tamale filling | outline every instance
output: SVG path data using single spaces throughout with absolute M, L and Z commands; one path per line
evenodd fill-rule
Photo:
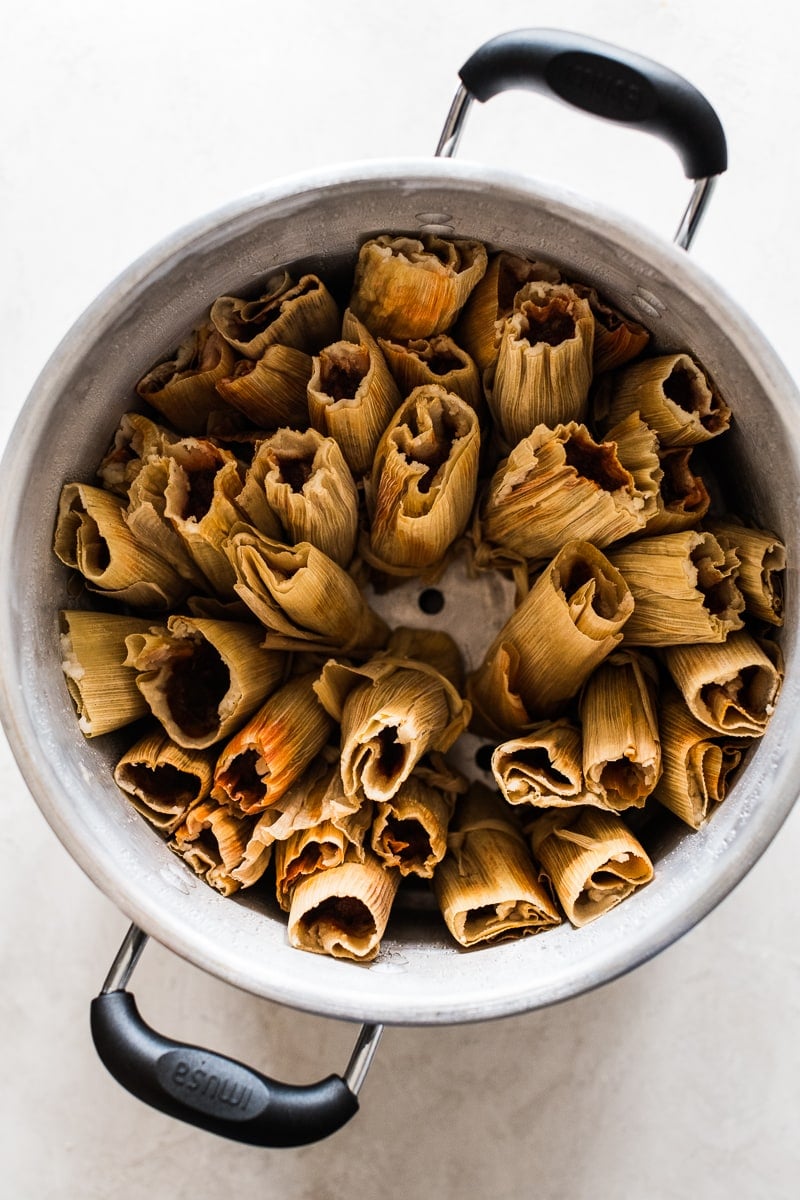
M 263 801 L 266 790 L 264 779 L 257 769 L 260 756 L 256 749 L 247 749 L 238 754 L 224 771 L 220 773 L 219 781 L 231 797 L 235 798 L 246 809 L 260 805 Z
M 522 308 L 523 315 L 527 318 L 527 337 L 531 344 L 547 344 L 551 346 L 557 346 L 574 338 L 576 334 L 575 320 L 568 311 L 568 301 L 557 296 L 544 308 L 527 301 Z
M 279 453 L 275 455 L 280 472 L 282 480 L 290 486 L 294 492 L 301 493 L 305 485 L 314 473 L 314 460 L 315 450 L 305 456 L 283 455 Z
M 387 851 L 403 862 L 410 861 L 425 861 L 431 852 L 430 840 L 423 826 L 414 818 L 398 819 L 390 818 L 382 835 L 382 841 Z
M 190 773 L 182 771 L 170 763 L 161 763 L 152 768 L 142 764 L 127 764 L 124 773 L 125 781 L 131 790 L 153 801 L 164 804 L 185 804 L 194 798 L 198 791 L 198 778 Z
M 181 515 L 184 520 L 194 519 L 200 521 L 208 512 L 213 501 L 216 467 L 194 470 L 187 470 L 188 488 Z
M 171 663 L 165 690 L 166 700 L 174 720 L 184 733 L 193 738 L 199 738 L 213 732 L 218 725 L 220 704 L 230 687 L 230 671 L 212 645 L 203 639 L 192 646 L 191 653 L 175 658 Z
M 354 938 L 367 938 L 374 934 L 375 923 L 371 913 L 364 903 L 355 897 L 337 897 L 333 896 L 326 899 L 303 916 L 302 925 L 307 930 L 317 925 L 331 925 Z
M 396 739 L 397 728 L 388 726 L 383 728 L 377 736 L 378 749 L 375 758 L 376 769 L 387 778 L 391 778 L 402 768 L 406 754 L 406 747 Z
M 520 763 L 535 772 L 550 778 L 555 784 L 569 786 L 572 782 L 569 778 L 555 768 L 552 763 L 549 755 L 544 747 L 529 747 L 515 750 L 513 754 L 513 763 Z
M 565 461 L 582 477 L 596 483 L 601 489 L 612 492 L 622 487 L 629 487 L 633 478 L 620 464 L 617 458 L 615 443 L 595 443 L 578 432 L 567 439 L 564 445 Z
M 321 390 L 335 401 L 354 398 L 370 367 L 370 360 L 368 351 L 360 345 L 347 350 L 342 347 L 322 351 L 320 355 L 320 378 Z

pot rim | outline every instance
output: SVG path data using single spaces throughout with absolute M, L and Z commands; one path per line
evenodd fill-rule
M 339 1018 L 413 1024 L 453 1023 L 505 1016 L 560 1001 L 608 982 L 654 956 L 700 921 L 737 885 L 773 839 L 794 804 L 793 765 L 789 751 L 771 761 L 782 803 L 756 806 L 733 820 L 723 818 L 724 808 L 696 837 L 699 852 L 717 865 L 711 878 L 699 877 L 674 908 L 664 903 L 652 923 L 630 937 L 623 906 L 605 915 L 603 925 L 629 934 L 593 948 L 590 936 L 580 980 L 566 970 L 537 992 L 535 982 L 509 988 L 487 971 L 479 998 L 444 983 L 430 996 L 411 998 L 403 991 L 369 986 L 370 974 L 378 964 L 356 971 L 354 966 L 307 955 L 303 969 L 291 969 L 299 954 L 291 949 L 288 969 L 243 964 L 234 944 L 214 941 L 174 911 L 165 912 L 140 880 L 133 881 L 102 853 L 97 830 L 68 821 L 58 802 L 58 771 L 38 749 L 36 733 L 26 708 L 14 702 L 25 686 L 12 652 L 22 615 L 5 597 L 0 613 L 0 717 L 26 784 L 51 827 L 85 873 L 137 925 L 188 961 L 243 989 L 299 1009 Z M 683 293 L 702 305 L 712 322 L 727 330 L 747 362 L 755 366 L 787 429 L 800 427 L 800 395 L 772 347 L 751 320 L 689 256 L 636 221 L 560 187 L 539 184 L 526 176 L 464 160 L 413 158 L 337 164 L 286 177 L 190 222 L 146 252 L 107 286 L 68 331 L 41 372 L 11 432 L 2 463 L 4 478 L 15 476 L 11 459 L 22 462 L 63 378 L 135 297 L 197 245 L 231 238 L 239 223 L 250 223 L 257 212 L 302 195 L 367 184 L 390 183 L 394 187 L 452 183 L 468 190 L 499 189 L 592 230 L 676 279 Z M 13 571 L 15 533 L 23 498 L 20 487 L 6 495 L 0 516 L 0 572 Z M 791 442 L 791 450 L 800 471 L 800 447 Z M 511 947 L 498 947 L 498 962 L 502 957 Z M 785 684 L 782 705 L 790 704 Z

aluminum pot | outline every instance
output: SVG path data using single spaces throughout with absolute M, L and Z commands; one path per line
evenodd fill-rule
M 185 228 L 139 261 L 109 287 L 70 331 L 38 379 L 10 437 L 3 465 L 4 499 L 0 519 L 2 718 L 10 743 L 32 794 L 72 857 L 134 923 L 92 1009 L 93 1033 L 102 1059 L 124 1086 L 162 1110 L 233 1139 L 264 1145 L 295 1145 L 325 1137 L 351 1116 L 383 1023 L 432 1024 L 482 1020 L 545 1006 L 602 984 L 650 958 L 696 924 L 739 882 L 774 837 L 796 798 L 800 746 L 791 729 L 800 690 L 795 563 L 800 562 L 800 398 L 782 365 L 751 321 L 689 260 L 686 251 L 716 175 L 726 166 L 724 136 L 711 107 L 688 83 L 652 62 L 573 34 L 530 30 L 502 36 L 483 46 L 460 71 L 462 80 L 435 159 L 351 164 L 282 181 Z M 725 447 L 738 509 L 785 537 L 789 563 L 782 639 L 787 675 L 775 714 L 723 805 L 699 832 L 681 836 L 669 825 L 649 848 L 656 863 L 656 880 L 593 925 L 466 952 L 453 947 L 423 912 L 400 911 L 392 918 L 379 958 L 368 967 L 298 952 L 287 946 L 284 921 L 266 902 L 245 893 L 228 900 L 198 881 L 134 812 L 112 781 L 111 768 L 122 748 L 114 735 L 86 742 L 80 732 L 61 672 L 56 611 L 68 604 L 65 574 L 50 550 L 60 487 L 66 479 L 90 479 L 143 372 L 178 343 L 220 293 L 240 293 L 279 266 L 309 264 L 334 278 L 350 264 L 365 237 L 387 230 L 450 233 L 556 262 L 651 328 L 657 349 L 692 349 L 733 407 L 736 422 Z M 696 187 L 674 245 L 590 202 L 514 175 L 451 160 L 468 106 L 511 86 L 540 90 L 599 115 L 653 131 L 673 143 Z M 302 1010 L 365 1023 L 346 1071 L 307 1088 L 281 1085 L 212 1052 L 166 1040 L 143 1024 L 126 984 L 148 935 L 233 985 Z M 442 612 L 454 634 L 469 637 L 482 602 L 451 596 Z

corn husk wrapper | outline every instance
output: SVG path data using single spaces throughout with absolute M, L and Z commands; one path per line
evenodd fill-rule
M 253 834 L 254 821 L 234 814 L 209 799 L 197 804 L 189 810 L 183 823 L 175 829 L 169 848 L 178 855 L 207 883 L 226 896 L 258 881 L 268 867 L 272 853 L 272 844 L 263 845 Z
M 386 646 L 386 654 L 396 659 L 407 659 L 425 663 L 433 668 L 449 682 L 458 693 L 463 692 L 465 680 L 464 664 L 461 649 L 450 634 L 443 630 L 398 626 L 392 630 Z
M 618 310 L 601 299 L 595 289 L 579 284 L 572 284 L 578 293 L 586 297 L 595 320 L 593 359 L 593 370 L 595 375 L 620 367 L 643 352 L 649 343 L 650 334 L 642 325 L 626 317 Z
M 581 540 L 567 543 L 539 576 L 530 591 L 506 623 L 491 646 L 481 666 L 468 679 L 467 694 L 475 709 L 477 731 L 506 738 L 526 731 L 538 719 L 558 717 L 566 701 L 576 694 L 593 670 L 615 649 L 622 639 L 622 631 L 633 610 L 633 597 L 621 574 L 595 546 Z
M 62 489 L 54 538 L 54 551 L 63 564 L 80 572 L 90 590 L 111 599 L 136 607 L 163 609 L 176 606 L 187 593 L 187 582 L 165 559 L 140 543 L 126 522 L 124 500 L 110 492 L 81 483 L 66 483 Z
M 164 835 L 172 834 L 184 820 L 188 810 L 192 805 L 208 797 L 212 785 L 215 754 L 213 750 L 190 750 L 179 746 L 159 727 L 155 727 L 136 742 L 119 760 L 114 770 L 114 779 L 120 789 L 127 795 L 133 806 L 146 820 Z
M 285 841 L 298 831 L 310 829 L 329 822 L 338 827 L 362 808 L 372 809 L 358 796 L 347 796 L 341 781 L 338 747 L 326 743 L 297 780 L 259 816 L 256 828 L 263 841 Z
M 142 717 L 147 711 L 147 704 L 136 686 L 135 672 L 126 668 L 126 639 L 129 634 L 147 631 L 151 621 L 118 615 L 79 610 L 64 610 L 59 613 L 61 664 L 68 690 L 77 710 L 80 730 L 88 739 L 122 727 Z
M 367 852 L 363 861 L 346 861 L 340 865 L 299 880 L 293 891 L 288 921 L 288 940 L 293 947 L 317 953 L 361 961 L 370 961 L 377 956 L 400 879 L 399 872 L 386 869 L 378 859 Z
M 434 888 L 439 906 L 450 933 L 463 946 L 499 941 L 537 932 L 560 923 L 560 916 L 547 890 L 541 882 L 513 812 L 496 794 L 476 783 L 459 805 L 452 831 L 448 837 L 448 853 L 434 872 Z
M 437 385 L 459 396 L 481 416 L 486 410 L 480 371 L 468 354 L 448 335 L 440 334 L 426 339 L 412 339 L 406 342 L 398 342 L 380 338 L 378 342 L 401 396 L 405 398 L 418 386 Z
M 693 829 L 699 829 L 710 813 L 725 798 L 732 775 L 738 767 L 748 743 L 745 739 L 736 739 L 714 733 L 692 716 L 678 693 L 671 689 L 661 697 L 659 713 L 662 749 L 663 773 L 653 793 L 654 797 Z
M 232 453 L 217 447 L 207 439 L 184 439 L 167 448 L 167 481 L 164 491 L 164 514 L 180 537 L 192 558 L 208 581 L 212 589 L 222 596 L 232 596 L 233 572 L 222 547 L 232 525 L 241 520 L 242 515 L 237 502 L 242 489 L 242 468 Z
M 203 571 L 191 552 L 190 547 L 167 516 L 167 489 L 177 470 L 174 460 L 162 454 L 154 454 L 144 462 L 130 485 L 125 521 L 132 534 L 140 545 L 166 558 L 191 589 L 201 593 L 213 590 L 213 585 Z
M 329 820 L 314 826 L 296 831 L 287 840 L 275 841 L 275 869 L 276 897 L 281 908 L 289 912 L 292 894 L 301 878 L 342 865 L 345 861 L 363 862 L 365 858 L 365 841 L 372 819 L 372 805 L 368 803 L 335 821 Z
M 309 415 L 306 391 L 312 372 L 312 358 L 303 351 L 285 345 L 273 344 L 267 346 L 259 360 L 241 359 L 234 365 L 230 374 L 220 379 L 216 384 L 219 395 L 262 430 L 276 430 L 283 426 L 304 428 L 308 425 Z
M 338 309 L 327 288 L 316 275 L 305 275 L 295 284 L 286 271 L 268 279 L 264 295 L 252 300 L 230 296 L 219 297 L 212 306 L 210 313 L 211 320 L 223 338 L 249 359 L 260 359 L 269 346 L 278 344 L 313 354 L 337 338 L 340 320 Z
M 562 809 L 542 814 L 531 826 L 530 834 L 533 853 L 551 881 L 565 914 L 574 926 L 583 926 L 608 911 L 653 878 L 653 867 L 644 849 L 618 817 L 595 808 L 587 807 L 573 810 Z
M 262 649 L 263 632 L 258 626 L 211 619 L 171 615 L 165 629 L 154 628 L 150 633 L 132 635 L 127 639 L 128 655 L 126 663 L 138 672 L 136 682 L 151 711 L 174 741 L 185 748 L 203 749 L 231 735 L 279 684 L 286 671 L 286 657 L 280 651 Z
M 710 506 L 710 495 L 701 477 L 694 474 L 690 466 L 692 447 L 660 450 L 659 458 L 663 473 L 655 514 L 649 518 L 646 527 L 646 536 L 653 536 L 658 534 L 679 532 L 696 527 L 705 516 Z
M 484 274 L 487 264 L 487 252 L 481 243 L 466 239 L 443 239 L 434 235 L 424 235 L 421 240 L 383 235 L 365 242 L 359 251 L 350 303 L 352 311 L 374 335 L 398 340 L 424 338 L 446 331 L 454 322 L 472 290 Z
M 730 425 L 731 412 L 702 370 L 689 355 L 682 353 L 653 358 L 626 367 L 614 375 L 610 394 L 604 402 L 609 406 L 605 420 L 612 425 L 637 410 L 642 419 L 656 431 L 663 446 L 689 446 L 705 441 L 726 431 Z
M 275 692 L 238 733 L 226 744 L 217 762 L 212 794 L 219 802 L 245 814 L 260 813 L 278 801 L 301 776 L 326 743 L 334 724 L 318 700 L 314 690 L 318 672 L 309 672 L 292 679 Z
M 424 569 L 438 563 L 454 540 L 465 530 L 472 509 L 477 483 L 480 446 L 480 427 L 474 410 L 462 399 L 435 385 L 415 389 L 401 406 L 380 440 L 366 493 L 367 505 L 371 520 L 368 550 L 361 546 L 367 561 L 387 572 Z
M 370 843 L 373 851 L 389 867 L 396 867 L 402 876 L 414 875 L 429 879 L 433 877 L 435 867 L 444 857 L 447 847 L 447 829 L 455 805 L 456 793 L 445 793 L 425 783 L 413 773 L 398 790 L 391 800 L 376 805 Z
M 514 254 L 503 251 L 493 256 L 489 261 L 486 272 L 473 290 L 461 315 L 456 334 L 482 373 L 493 366 L 497 361 L 499 339 L 503 324 L 513 311 L 515 296 L 524 285 L 532 281 L 561 282 L 560 272 L 553 265 L 538 261 L 531 261 Z
M 573 422 L 550 429 L 542 424 L 522 439 L 496 471 L 489 486 L 482 517 L 482 536 L 490 543 L 529 559 L 550 558 L 568 541 L 578 537 L 602 548 L 643 528 L 655 509 L 661 475 L 655 435 L 634 415 L 609 434 L 607 440 L 597 444 L 585 426 Z
M 488 406 L 503 438 L 511 447 L 541 424 L 553 427 L 561 423 L 585 420 L 588 392 L 592 377 L 594 320 L 587 300 L 579 296 L 570 285 L 533 282 L 524 286 L 515 297 L 513 313 L 502 326 L 496 365 L 485 374 Z
M 725 641 L 729 634 L 743 627 L 744 598 L 737 585 L 739 560 L 733 551 L 722 547 L 712 533 L 690 531 L 637 540 L 626 547 L 609 549 L 608 558 L 622 574 L 634 597 L 635 607 L 623 633 L 626 645 L 661 646 Z
M 506 740 L 496 747 L 492 756 L 492 771 L 506 802 L 515 805 L 529 805 L 539 808 L 568 806 L 583 802 L 584 785 L 582 763 L 582 743 L 580 730 L 565 717 L 553 721 L 537 722 L 525 736 Z
M 618 812 L 631 808 L 641 808 L 656 785 L 661 773 L 661 754 L 656 696 L 658 679 L 654 664 L 637 653 L 623 650 L 613 654 L 597 668 L 585 685 L 580 700 L 580 714 L 583 738 L 583 772 L 587 793 L 583 802 Z
M 291 548 L 242 525 L 235 526 L 225 547 L 236 574 L 234 590 L 267 629 L 266 647 L 292 648 L 309 641 L 316 648 L 345 653 L 356 649 L 373 650 L 381 648 L 389 636 L 388 626 L 367 604 L 354 580 L 339 565 L 308 542 L 301 542 Z
M 717 733 L 737 737 L 757 737 L 762 735 L 776 704 L 783 673 L 780 662 L 775 663 L 762 646 L 743 630 L 731 634 L 725 642 L 718 644 L 665 647 L 663 657 L 671 675 L 690 711 L 703 725 Z
M 783 625 L 783 598 L 782 573 L 786 566 L 786 548 L 777 536 L 765 530 L 749 528 L 737 522 L 715 520 L 707 522 L 706 526 L 718 539 L 722 545 L 733 549 L 739 561 L 738 585 L 744 596 L 746 609 L 756 618 L 777 626 Z
M 181 433 L 195 435 L 205 433 L 209 414 L 225 405 L 216 388 L 217 382 L 229 374 L 233 368 L 235 357 L 233 350 L 210 324 L 205 324 L 190 334 L 179 346 L 173 357 L 155 367 L 142 378 L 136 386 L 136 393 L 160 413 Z
M 307 404 L 311 424 L 322 434 L 334 438 L 354 476 L 359 479 L 370 470 L 380 438 L 401 402 L 401 396 L 378 344 L 348 309 L 343 328 L 344 340 L 323 348 L 313 361 L 313 372 L 307 388 Z
M 430 751 L 446 752 L 468 724 L 471 709 L 450 682 L 430 664 L 385 654 L 377 656 L 362 666 L 354 667 L 331 660 L 324 667 L 315 690 L 324 708 L 341 726 L 341 776 L 347 795 L 363 794 L 370 800 L 387 802 L 394 796 L 422 757 Z
M 97 474 L 105 488 L 126 498 L 132 483 L 150 457 L 161 455 L 166 446 L 180 439 L 179 434 L 155 422 L 137 411 L 123 414 L 111 445 L 101 461 Z
M 309 542 L 341 566 L 346 567 L 354 554 L 358 525 L 358 497 L 351 473 L 335 440 L 310 429 L 303 432 L 283 428 L 260 444 L 246 477 L 239 504 L 245 514 L 266 535 L 293 544 Z M 260 506 L 265 504 L 278 528 L 266 528 L 259 518 Z

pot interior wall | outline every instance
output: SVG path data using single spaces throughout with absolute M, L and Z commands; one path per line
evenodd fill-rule
M 207 969 L 251 991 L 310 1010 L 348 1018 L 430 1023 L 501 1015 L 553 1002 L 605 981 L 653 954 L 696 922 L 737 882 L 769 842 L 792 805 L 799 753 L 790 718 L 797 701 L 795 573 L 800 485 L 798 402 L 793 387 L 758 332 L 683 255 L 637 228 L 623 227 L 606 213 L 511 177 L 457 163 L 405 163 L 396 178 L 381 164 L 296 181 L 208 218 L 158 249 L 114 284 L 70 333 L 40 378 L 11 439 L 3 468 L 7 495 L 2 539 L 5 718 L 10 740 L 36 800 L 71 853 L 118 906 L 160 941 Z M 149 366 L 170 351 L 220 294 L 247 291 L 277 266 L 309 264 L 329 280 L 340 280 L 366 235 L 391 229 L 412 232 L 433 224 L 530 256 L 555 260 L 570 275 L 596 285 L 607 298 L 652 329 L 659 349 L 693 349 L 735 410 L 735 426 L 726 440 L 726 477 L 719 480 L 729 507 L 780 533 L 788 542 L 787 621 L 782 640 L 787 666 L 785 689 L 773 720 L 724 804 L 702 831 L 691 835 L 666 816 L 645 833 L 656 861 L 656 881 L 598 922 L 577 932 L 566 925 L 543 936 L 469 952 L 453 947 L 413 888 L 393 918 L 379 960 L 364 968 L 293 951 L 286 944 L 284 918 L 257 891 L 226 900 L 196 879 L 128 805 L 110 777 L 125 736 L 83 740 L 60 671 L 56 611 L 71 604 L 63 571 L 50 551 L 60 485 L 69 478 L 90 480 L 122 413 L 132 406 L 133 385 Z

